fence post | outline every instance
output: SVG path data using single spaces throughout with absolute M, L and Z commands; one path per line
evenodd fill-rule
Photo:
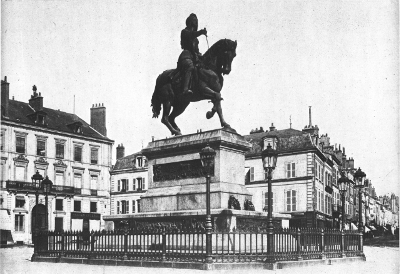
M 302 256 L 301 247 L 301 233 L 300 228 L 297 228 L 296 239 L 297 237 L 297 252 L 298 250 L 297 259 L 298 261 L 303 260 Z
M 345 234 L 343 228 L 341 231 L 341 256 L 342 258 L 346 257 L 345 250 Z
M 124 231 L 124 254 L 122 258 L 122 260 L 126 260 L 128 259 L 127 255 L 128 249 L 128 231 L 126 228 Z
M 166 230 L 165 226 L 162 230 L 162 261 L 165 261 L 166 259 Z
M 64 229 L 61 233 L 61 247 L 60 258 L 64 256 L 65 256 L 65 244 L 64 246 L 65 240 L 65 236 Z
M 90 252 L 88 258 L 88 259 L 92 259 L 95 258 L 94 253 L 94 243 L 95 241 L 94 232 L 92 229 L 92 233 L 91 231 L 89 239 L 90 243 Z
M 325 248 L 325 235 L 324 230 L 325 229 L 321 228 L 321 259 L 326 259 Z
M 361 256 L 364 257 L 365 257 L 365 254 L 363 252 L 363 233 L 362 231 L 358 233 L 360 234 L 359 238 L 359 251 Z

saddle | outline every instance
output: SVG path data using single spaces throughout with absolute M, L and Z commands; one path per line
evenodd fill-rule
M 177 95 L 181 95 L 183 92 L 183 74 L 186 72 L 178 68 L 176 68 L 169 73 L 168 78 L 171 84 L 173 90 Z M 198 84 L 198 74 L 199 76 L 198 70 L 201 69 L 200 66 L 196 65 L 192 73 L 190 83 L 189 85 L 193 91 L 194 87 L 194 86 Z

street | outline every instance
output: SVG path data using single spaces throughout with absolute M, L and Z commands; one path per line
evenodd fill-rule
M 108 273 L 116 273 L 120 274 L 125 273 L 152 273 L 156 272 L 161 273 L 170 273 L 185 274 L 189 271 L 192 273 L 206 273 L 205 271 L 197 270 L 177 269 L 155 268 L 151 268 L 115 266 L 98 266 L 79 264 L 71 264 L 31 262 L 30 259 L 33 253 L 33 248 L 24 246 L 11 248 L 3 248 L 0 250 L 1 274 L 32 273 L 39 273 L 43 274 L 48 273 L 56 274 L 91 273 L 95 274 Z M 385 247 L 372 247 L 364 246 L 367 261 L 362 263 L 342 264 L 285 269 L 273 271 L 265 270 L 251 270 L 252 273 L 265 273 L 265 272 L 282 274 L 291 273 L 317 273 L 321 274 L 326 273 L 361 273 L 365 274 L 370 273 L 376 274 L 383 273 L 388 274 L 392 273 L 399 274 L 399 248 Z M 213 273 L 229 273 L 227 272 L 241 273 L 246 272 L 243 270 L 238 270 L 234 271 L 210 271 Z

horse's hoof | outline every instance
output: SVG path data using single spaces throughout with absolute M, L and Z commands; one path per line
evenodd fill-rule
M 209 119 L 213 117 L 214 115 L 215 114 L 211 111 L 208 111 L 206 114 L 206 118 Z
M 226 123 L 226 124 L 223 125 L 223 129 L 225 129 L 225 130 L 230 132 L 237 133 L 237 131 L 230 126 L 230 125 Z

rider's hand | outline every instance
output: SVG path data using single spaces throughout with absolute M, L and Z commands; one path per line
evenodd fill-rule
M 204 35 L 207 36 L 207 31 L 205 27 L 203 30 L 202 30 Z

